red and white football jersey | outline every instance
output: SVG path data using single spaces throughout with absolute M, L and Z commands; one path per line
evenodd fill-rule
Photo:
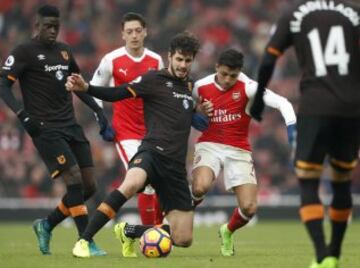
M 162 69 L 164 65 L 160 55 L 150 50 L 145 48 L 142 56 L 137 58 L 133 57 L 127 52 L 124 46 L 105 55 L 102 59 L 90 83 L 91 85 L 100 86 L 116 86 L 133 81 L 137 77 L 142 75 L 150 70 L 157 70 Z M 145 131 L 143 109 L 143 101 L 140 97 L 135 99 L 127 99 L 113 103 L 113 112 L 112 125 L 116 134 L 116 141 L 131 139 L 141 139 L 145 136 Z
M 215 80 L 215 73 L 197 81 L 194 86 L 193 95 L 195 101 L 201 96 L 205 100 L 210 100 L 214 106 L 214 114 L 210 119 L 209 126 L 202 134 L 197 142 L 211 142 L 234 146 L 245 150 L 252 151 L 248 139 L 249 126 L 251 119 L 249 114 L 250 104 L 257 90 L 257 82 L 251 79 L 244 74 L 240 72 L 237 82 L 229 89 L 225 91 Z M 280 110 L 281 113 L 285 120 L 286 125 L 292 124 L 296 122 L 296 117 L 292 106 L 287 99 L 267 89 L 264 95 L 264 101 L 266 105 Z

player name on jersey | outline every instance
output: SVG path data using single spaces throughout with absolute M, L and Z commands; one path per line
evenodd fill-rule
M 305 17 L 313 12 L 317 11 L 326 10 L 335 11 L 340 13 L 349 19 L 354 26 L 358 26 L 360 22 L 359 16 L 355 10 L 351 7 L 345 5 L 341 3 L 337 4 L 333 1 L 308 1 L 298 7 L 293 13 L 295 20 L 290 21 L 290 28 L 291 32 L 296 33 L 301 31 L 301 23 Z

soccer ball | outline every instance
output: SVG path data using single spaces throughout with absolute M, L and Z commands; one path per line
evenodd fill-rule
M 140 239 L 140 249 L 143 254 L 147 257 L 152 258 L 161 257 L 165 257 L 171 252 L 172 246 L 172 242 L 170 236 L 167 232 L 162 229 L 157 227 L 153 227 L 144 232 Z

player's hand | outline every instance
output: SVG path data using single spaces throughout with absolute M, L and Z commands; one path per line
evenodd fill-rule
M 206 116 L 208 117 L 212 117 L 214 109 L 213 104 L 211 101 L 205 99 L 204 101 L 202 97 L 199 97 L 198 103 L 196 105 L 196 112 L 201 113 Z
M 67 81 L 65 84 L 66 90 L 69 91 L 76 91 L 85 92 L 88 90 L 89 86 L 89 85 L 80 74 L 76 74 L 74 73 L 67 77 Z
M 262 113 L 265 107 L 265 104 L 263 98 L 264 90 L 258 88 L 254 98 L 254 100 L 250 108 L 250 113 L 251 117 L 260 122 L 262 119 Z
M 115 132 L 109 123 L 102 110 L 100 111 L 95 113 L 96 120 L 97 120 L 100 127 L 100 131 L 99 132 L 102 137 L 104 141 L 114 141 L 115 136 Z
M 41 133 L 42 128 L 44 124 L 43 122 L 36 120 L 30 117 L 30 116 L 25 110 L 21 110 L 17 115 L 23 126 L 28 133 L 31 137 L 36 137 L 40 135 Z

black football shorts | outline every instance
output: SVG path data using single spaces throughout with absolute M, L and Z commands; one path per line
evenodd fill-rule
M 193 210 L 191 196 L 187 178 L 187 173 L 184 165 L 150 150 L 144 150 L 138 152 L 131 160 L 129 164 L 129 169 L 136 167 L 144 169 L 147 174 L 147 180 L 146 184 L 151 184 L 155 190 L 159 198 L 162 211 L 166 213 L 172 210 L 188 211 Z
M 77 164 L 81 168 L 93 166 L 93 163 L 90 146 L 89 142 L 85 136 L 81 127 L 77 124 L 58 128 L 44 128 L 41 132 L 41 134 L 33 139 L 34 144 L 47 167 L 50 173 L 52 178 L 54 178 L 61 174 L 61 172 Z
M 345 168 L 348 162 L 350 170 L 350 164 L 357 160 L 360 140 L 360 118 L 358 117 L 351 118 L 331 116 L 321 116 L 299 115 L 297 121 L 297 138 L 296 161 L 300 160 L 309 163 L 322 164 L 326 156 L 329 156 L 331 162 L 336 162 L 343 163 Z

